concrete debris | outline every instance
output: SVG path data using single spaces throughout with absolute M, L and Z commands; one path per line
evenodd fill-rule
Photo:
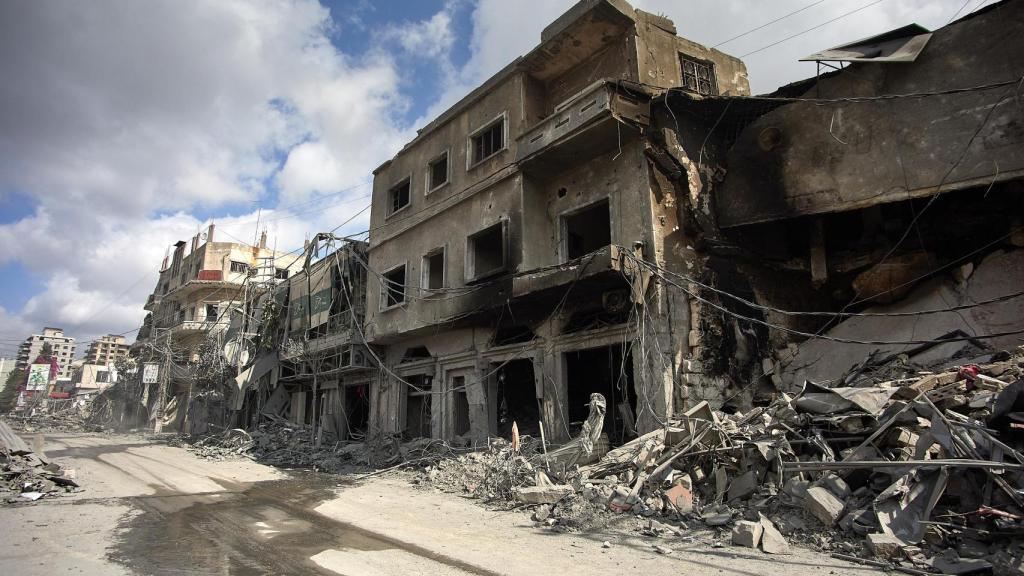
M 790 546 L 781 533 L 769 519 L 761 515 L 759 522 L 762 528 L 761 546 L 763 551 L 768 554 L 784 555 L 790 553 Z
M 24 443 L 4 421 L 0 421 L 0 501 L 10 504 L 35 501 L 77 491 L 79 485 L 74 479 L 74 471 L 62 469 L 59 465 L 36 454 Z
M 852 368 L 861 375 L 842 379 L 840 390 L 809 384 L 796 396 L 779 393 L 766 405 L 724 414 L 701 403 L 661 428 L 613 448 L 593 464 L 546 466 L 539 443 L 525 435 L 517 454 L 504 441 L 492 440 L 487 450 L 442 460 L 428 467 L 429 482 L 442 489 L 467 492 L 491 502 L 544 504 L 533 514 L 559 531 L 609 525 L 615 515 L 629 515 L 646 523 L 635 528 L 646 537 L 662 537 L 672 531 L 682 535 L 698 530 L 725 532 L 735 545 L 761 549 L 768 554 L 786 554 L 793 542 L 895 568 L 917 572 L 934 568 L 928 561 L 944 549 L 962 550 L 960 563 L 940 559 L 934 570 L 975 570 L 974 560 L 995 564 L 994 554 L 1005 544 L 1024 542 L 1024 349 L 1013 353 L 991 353 L 938 371 L 907 376 L 907 366 L 892 370 L 874 359 Z M 864 366 L 874 362 L 870 378 L 864 379 Z M 897 379 L 878 381 L 878 375 L 900 374 Z M 802 394 L 813 395 L 814 403 L 801 402 Z M 671 530 L 653 529 L 653 520 Z M 896 356 L 885 361 L 898 364 L 903 360 Z
M 901 554 L 902 542 L 893 536 L 883 533 L 867 534 L 866 541 L 869 550 L 877 557 L 883 559 L 897 559 Z
M 554 504 L 571 494 L 575 492 L 572 486 L 564 485 L 554 485 L 550 486 L 539 486 L 516 488 L 512 491 L 517 501 L 527 504 Z
M 757 548 L 761 542 L 761 540 L 764 529 L 760 522 L 746 521 L 740 521 L 733 527 L 732 534 L 732 543 L 741 546 L 752 548 Z
M 845 507 L 845 503 L 825 488 L 819 486 L 808 489 L 807 495 L 805 499 L 805 506 L 808 511 L 823 524 L 828 527 L 833 526 L 839 519 Z
M 364 443 L 346 442 L 320 443 L 308 427 L 290 422 L 276 417 L 269 418 L 249 432 L 239 429 L 229 429 L 221 434 L 192 438 L 178 437 L 171 444 L 180 444 L 190 451 L 206 459 L 221 460 L 236 458 L 249 458 L 265 464 L 279 467 L 308 469 L 332 472 L 365 470 L 373 458 L 372 450 Z M 397 447 L 399 454 L 391 458 L 405 458 L 421 451 L 430 440 L 423 440 Z M 444 443 L 434 441 L 438 446 Z

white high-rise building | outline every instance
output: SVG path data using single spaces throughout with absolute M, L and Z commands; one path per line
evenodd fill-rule
M 76 346 L 75 339 L 64 335 L 63 328 L 45 327 L 41 334 L 35 334 L 30 336 L 20 345 L 16 362 L 16 367 L 26 371 L 28 367 L 37 358 L 42 351 L 44 344 L 49 343 L 54 357 L 57 361 L 59 366 L 58 377 L 71 377 L 70 365 L 73 360 Z

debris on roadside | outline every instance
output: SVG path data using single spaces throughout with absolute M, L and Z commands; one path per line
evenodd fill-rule
M 44 498 L 56 497 L 62 494 L 75 491 L 79 486 L 74 478 L 74 470 L 63 469 L 57 464 L 35 453 L 14 432 L 4 421 L 0 421 L 0 501 L 10 504 L 34 502 Z
M 565 450 L 553 449 L 546 459 L 540 443 L 523 436 L 517 450 L 504 440 L 491 440 L 487 450 L 440 461 L 424 469 L 429 482 L 438 489 L 467 493 L 487 501 L 534 507 L 533 520 L 558 530 L 577 529 L 626 515 L 636 518 L 639 532 L 652 537 L 706 530 L 715 544 L 722 540 L 770 554 L 786 554 L 792 542 L 862 560 L 867 564 L 912 573 L 1021 573 L 1024 534 L 1024 346 L 1013 354 L 999 353 L 926 372 L 913 372 L 897 357 L 867 372 L 859 365 L 835 387 L 808 382 L 798 394 L 777 393 L 770 404 L 727 415 L 702 402 L 658 429 L 613 449 L 594 462 L 591 453 L 601 424 L 596 417 Z M 591 402 L 591 417 L 603 415 L 604 398 Z M 570 455 L 552 462 L 551 453 Z
M 251 430 L 229 429 L 222 433 L 191 437 L 180 436 L 172 439 L 171 443 L 183 447 L 200 457 L 211 460 L 224 460 L 247 458 L 271 466 L 286 468 L 298 468 L 330 472 L 350 472 L 356 469 L 366 469 L 376 454 L 361 442 L 318 442 L 309 427 L 265 414 L 266 419 Z M 406 459 L 413 456 L 422 442 L 400 446 L 396 459 Z

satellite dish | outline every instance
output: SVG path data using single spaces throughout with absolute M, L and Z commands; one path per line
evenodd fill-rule
M 238 360 L 239 366 L 243 366 L 247 364 L 249 360 L 249 355 L 250 357 L 249 351 L 246 349 L 242 350 Z
M 236 355 L 238 352 L 238 342 L 233 340 L 226 343 L 223 350 L 225 357 L 229 360 L 234 360 Z

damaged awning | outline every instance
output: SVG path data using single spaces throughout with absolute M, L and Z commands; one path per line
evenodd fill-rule
M 232 401 L 232 409 L 237 410 L 241 410 L 246 391 L 250 385 L 259 381 L 269 373 L 271 376 L 271 380 L 276 380 L 277 369 L 279 365 L 279 361 L 276 353 L 269 353 L 261 356 L 251 365 L 240 373 L 235 379 L 237 389 L 234 397 Z
M 911 24 L 887 32 L 824 50 L 800 59 L 800 61 L 878 62 L 895 63 L 908 63 L 916 60 L 932 36 L 929 30 L 917 24 Z

